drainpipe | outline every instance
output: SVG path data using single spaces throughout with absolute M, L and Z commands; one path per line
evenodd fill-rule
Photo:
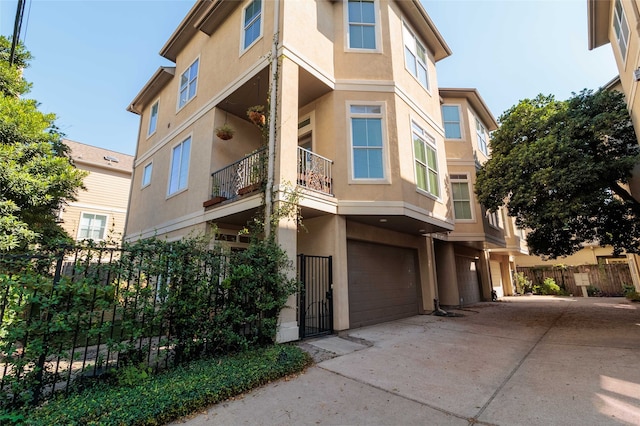
M 271 219 L 273 208 L 273 193 L 275 161 L 275 144 L 276 122 L 277 93 L 278 83 L 278 71 L 279 67 L 278 63 L 279 27 L 280 0 L 276 0 L 274 4 L 274 30 L 271 54 L 271 81 L 269 99 L 270 97 L 269 120 L 268 149 L 267 184 L 265 190 L 265 237 L 269 238 L 271 231 Z

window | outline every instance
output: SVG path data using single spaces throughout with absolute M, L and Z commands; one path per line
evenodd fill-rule
M 460 108 L 456 105 L 443 105 L 442 108 L 443 121 L 445 132 L 445 137 L 448 139 L 462 139 L 461 131 Z
M 152 169 L 153 163 L 150 163 L 145 166 L 143 170 L 142 183 L 142 187 L 146 187 L 147 186 L 151 183 Z
M 353 160 L 353 179 L 384 179 L 383 154 L 382 106 L 350 105 L 351 121 L 351 136 Z
M 189 163 L 191 138 L 190 137 L 172 149 L 172 154 L 169 185 L 168 195 L 171 195 L 187 187 Z
M 451 174 L 450 177 L 454 208 L 454 216 L 456 220 L 472 220 L 473 218 L 471 206 L 471 200 L 468 177 L 466 174 Z
M 182 107 L 196 95 L 199 60 L 200 59 L 196 59 L 190 67 L 182 74 L 180 79 L 179 100 L 179 108 Z
M 152 134 L 156 131 L 158 114 L 159 108 L 159 101 L 156 101 L 151 108 L 151 114 L 149 120 L 148 135 Z
M 488 155 L 487 132 L 484 126 L 477 117 L 476 120 L 476 127 L 478 138 L 478 145 L 480 150 L 486 155 Z
M 83 213 L 81 217 L 80 225 L 78 233 L 78 239 L 81 240 L 89 239 L 94 240 L 102 240 L 105 236 L 107 217 L 106 215 L 102 215 L 87 213 Z
M 437 152 L 435 148 L 435 140 L 430 136 L 420 127 L 416 124 L 412 122 L 416 176 L 416 181 L 418 188 L 423 190 L 439 198 L 439 189 L 437 159 Z
M 496 228 L 503 228 L 503 225 L 502 218 L 500 210 L 499 210 L 495 212 L 487 212 L 487 214 L 488 220 L 490 225 Z
M 367 49 L 374 50 L 377 48 L 376 35 L 375 2 L 370 0 L 348 0 L 348 44 L 349 48 L 358 49 Z
M 427 73 L 427 56 L 425 47 L 423 45 L 409 29 L 405 24 L 403 28 L 403 35 L 405 50 L 405 65 L 407 70 L 427 89 L 429 89 Z
M 628 45 L 629 35 L 629 29 L 626 17 L 620 0 L 616 0 L 615 2 L 613 24 L 616 38 L 620 51 L 623 62 L 625 59 Z
M 243 50 L 245 50 L 249 47 L 261 36 L 262 28 L 261 24 L 262 8 L 262 0 L 253 0 L 244 10 L 243 33 Z

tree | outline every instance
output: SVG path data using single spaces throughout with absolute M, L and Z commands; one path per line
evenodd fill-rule
M 612 246 L 616 254 L 623 252 L 638 253 L 640 248 L 640 205 L 625 188 L 634 167 L 640 159 L 640 150 L 622 93 L 615 91 L 600 90 L 595 92 L 586 89 L 565 101 L 555 100 L 553 96 L 538 95 L 535 99 L 525 99 L 505 112 L 499 119 L 500 127 L 493 134 L 491 142 L 492 156 L 479 170 L 475 190 L 480 202 L 491 212 L 504 204 L 518 226 L 529 230 L 527 241 L 530 251 L 534 254 L 552 258 L 569 255 L 581 249 L 584 243 L 595 242 L 602 246 Z
M 55 114 L 39 112 L 36 100 L 22 98 L 30 89 L 31 85 L 22 78 L 22 69 L 27 67 L 31 56 L 22 46 L 18 46 L 13 66 L 9 66 L 10 40 L 0 36 L 0 251 L 23 249 L 32 244 L 44 248 L 69 237 L 56 222 L 56 213 L 65 201 L 74 201 L 78 190 L 83 188 L 82 181 L 86 173 L 74 167 L 68 155 L 68 149 L 61 141 L 62 135 L 54 124 Z

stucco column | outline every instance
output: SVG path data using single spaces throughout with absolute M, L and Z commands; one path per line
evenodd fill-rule
M 457 283 L 457 278 L 455 258 L 454 247 L 452 243 L 443 242 L 439 242 L 435 245 L 436 249 L 436 265 L 438 292 L 438 297 L 440 305 L 447 306 L 455 306 L 459 305 L 459 291 Z
M 278 212 L 281 207 L 290 199 L 289 191 L 295 188 L 297 168 L 298 78 L 298 66 L 282 56 L 278 74 L 279 84 L 277 100 L 271 100 L 271 108 L 276 108 L 276 135 L 274 171 L 274 212 Z M 297 236 L 297 225 L 294 217 L 280 217 L 273 230 L 278 243 L 295 267 L 287 272 L 292 278 L 296 276 Z M 296 311 L 297 305 L 297 295 L 292 295 L 287 302 L 287 307 L 280 312 L 277 342 L 285 342 L 299 339 L 299 328 Z
M 492 289 L 490 273 L 489 259 L 490 255 L 488 250 L 482 250 L 479 262 L 480 283 L 482 292 L 482 299 L 486 301 L 491 301 L 491 293 Z
M 346 224 L 346 219 L 342 216 L 335 215 L 333 219 L 333 225 L 332 229 L 333 233 L 334 246 L 333 251 L 334 255 L 333 260 L 333 291 L 334 329 L 336 331 L 349 329 L 349 313 L 348 280 L 347 249 Z
M 437 297 L 437 286 L 436 265 L 434 245 L 432 237 L 424 237 L 424 245 L 420 246 L 418 252 L 418 259 L 420 274 L 421 298 L 420 314 L 429 313 L 435 310 L 435 306 L 434 301 Z

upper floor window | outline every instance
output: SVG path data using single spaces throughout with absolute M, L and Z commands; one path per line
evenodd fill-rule
M 81 240 L 89 239 L 94 240 L 103 240 L 105 236 L 107 219 L 107 215 L 103 215 L 88 213 L 83 213 L 81 217 L 80 225 L 78 233 L 78 239 Z
M 169 183 L 168 195 L 171 195 L 187 187 L 189 166 L 191 136 L 172 149 L 172 154 Z
M 368 49 L 373 50 L 377 49 L 377 36 L 375 12 L 376 9 L 374 0 L 348 0 L 348 47 L 354 49 Z
M 250 46 L 261 36 L 262 32 L 261 18 L 262 16 L 262 0 L 252 0 L 244 10 L 243 31 L 243 50 L 247 49 Z
M 150 164 L 145 165 L 144 170 L 143 168 L 142 185 L 140 186 L 145 187 L 149 185 L 150 185 L 151 181 L 152 173 L 153 163 L 148 163 Z
M 156 130 L 157 126 L 157 121 L 159 109 L 159 101 L 156 101 L 151 108 L 151 111 L 149 120 L 148 135 L 149 135 L 153 134 Z
M 427 73 L 427 54 L 424 46 L 405 24 L 403 27 L 403 35 L 405 50 L 405 65 L 407 70 L 427 89 L 429 88 Z
M 384 179 L 383 151 L 382 110 L 382 106 L 378 105 L 350 105 L 351 125 L 351 136 L 353 164 L 353 179 Z
M 179 108 L 182 107 L 196 95 L 199 61 L 197 58 L 181 76 L 180 80 L 179 97 Z
M 488 213 L 487 214 L 488 220 L 490 225 L 496 228 L 498 228 L 502 229 L 504 226 L 503 227 L 502 215 L 500 210 L 497 211 Z
M 454 216 L 456 220 L 469 220 L 473 219 L 471 204 L 471 199 L 468 176 L 465 174 L 451 174 L 450 179 L 452 191 L 452 196 L 454 207 Z
M 486 129 L 483 124 L 482 124 L 478 118 L 476 118 L 476 127 L 478 139 L 478 144 L 480 151 L 484 153 L 486 155 L 488 155 L 487 132 Z
M 443 121 L 445 132 L 445 138 L 450 139 L 462 139 L 461 129 L 460 108 L 456 105 L 443 105 L 442 108 Z
M 414 151 L 416 178 L 416 183 L 418 187 L 434 196 L 439 197 L 439 181 L 437 159 L 437 153 L 435 145 L 435 140 L 420 127 L 416 123 L 412 123 L 412 127 Z
M 613 24 L 616 38 L 620 51 L 623 62 L 625 59 L 628 45 L 629 37 L 629 29 L 627 21 L 622 4 L 620 0 L 616 0 L 614 10 Z

